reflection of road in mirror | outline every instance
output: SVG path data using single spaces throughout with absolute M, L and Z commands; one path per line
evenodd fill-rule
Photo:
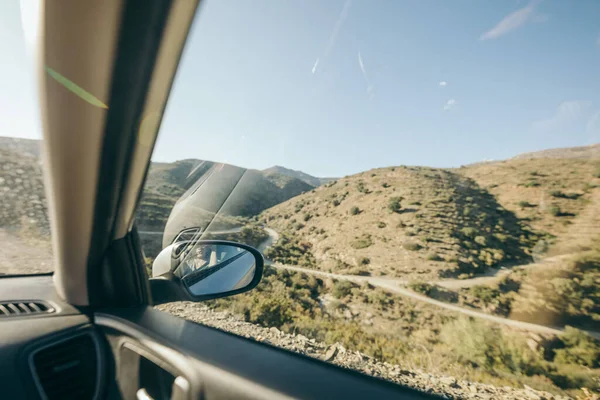
M 184 278 L 189 290 L 194 296 L 198 296 L 211 294 L 228 292 L 234 290 L 243 288 L 251 283 L 255 274 L 255 259 L 254 255 L 246 251 L 237 256 L 216 265 L 204 269 L 197 274 L 194 273 Z

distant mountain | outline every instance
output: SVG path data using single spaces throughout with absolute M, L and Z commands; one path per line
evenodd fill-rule
M 321 178 L 312 176 L 301 171 L 294 170 L 290 169 L 280 166 L 274 166 L 261 171 L 267 176 L 274 175 L 276 174 L 295 178 L 303 181 L 311 186 L 316 187 L 334 180 L 337 178 Z
M 600 159 L 600 143 L 592 144 L 593 145 L 563 148 L 556 148 L 539 151 L 520 154 L 511 159 L 526 159 L 549 158 L 558 159 L 556 158 L 571 159 Z
M 186 220 L 185 224 L 200 224 L 212 220 L 211 226 L 233 224 L 238 220 L 255 216 L 264 210 L 314 188 L 300 179 L 273 173 L 268 175 L 258 170 L 249 170 L 231 165 L 195 159 L 188 159 L 169 163 L 151 163 L 136 217 L 139 230 L 143 232 L 162 232 L 175 204 L 184 197 L 195 194 L 194 218 Z M 0 202 L 0 227 L 23 228 L 26 221 L 32 220 L 31 225 L 37 226 L 45 232 L 49 230 L 40 158 L 40 140 L 34 140 L 0 137 L 0 188 L 0 192 L 5 186 L 9 188 L 6 201 Z M 152 243 L 154 248 L 160 246 L 160 236 L 154 234 L 149 238 L 141 238 L 145 242 Z M 31 204 L 21 202 L 24 199 L 33 202 L 34 211 L 30 210 Z M 213 221 L 216 212 L 223 221 Z

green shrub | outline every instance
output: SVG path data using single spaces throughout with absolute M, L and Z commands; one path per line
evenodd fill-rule
M 468 363 L 478 368 L 495 372 L 503 371 L 531 376 L 546 373 L 545 363 L 542 357 L 528 347 L 524 338 L 515 334 L 509 334 L 504 332 L 498 327 L 482 321 L 464 318 L 459 319 L 444 326 L 440 335 L 444 343 L 449 346 L 454 355 L 458 358 L 459 362 Z
M 332 202 L 333 205 L 337 207 L 338 206 L 341 204 L 341 201 L 337 199 L 334 199 Z
M 496 299 L 501 295 L 500 291 L 484 285 L 477 285 L 472 287 L 467 290 L 471 295 L 475 297 L 484 303 L 484 305 L 488 305 L 492 303 Z
M 555 350 L 555 357 L 554 362 L 562 364 L 571 364 L 580 365 L 592 368 L 596 368 L 600 366 L 600 343 L 583 331 L 567 326 L 564 334 L 559 338 L 565 347 L 560 349 Z
M 530 187 L 538 187 L 542 185 L 537 181 L 535 180 L 530 180 L 524 184 L 524 186 L 529 188 Z
M 368 193 L 368 190 L 365 185 L 364 182 L 360 181 L 357 185 L 357 190 L 362 193 Z
M 349 211 L 351 215 L 358 215 L 361 211 L 358 207 L 354 206 L 349 210 L 351 211 Z
M 340 299 L 349 295 L 350 295 L 352 290 L 356 285 L 349 281 L 344 280 L 340 280 L 335 282 L 333 288 L 332 293 L 335 298 Z
M 371 236 L 366 235 L 364 236 L 362 236 L 362 237 L 350 242 L 351 247 L 355 249 L 361 249 L 366 248 L 372 245 L 373 243 L 370 237 Z
M 468 238 L 473 238 L 475 237 L 477 232 L 476 229 L 469 227 L 464 227 L 459 230 L 460 234 Z
M 412 290 L 419 293 L 426 295 L 428 295 L 432 289 L 432 285 L 428 283 L 419 281 L 415 281 L 417 282 L 410 282 L 408 286 Z
M 559 206 L 554 205 L 549 208 L 549 212 L 552 216 L 557 217 L 562 216 L 562 212 Z
M 379 227 L 377 228 L 384 228 L 386 227 L 386 223 L 384 222 L 380 222 L 382 221 L 378 222 L 377 226 Z
M 550 196 L 557 198 L 562 198 L 567 199 L 574 200 L 578 199 L 581 195 L 577 193 L 565 193 L 559 190 L 557 190 L 550 192 Z
M 426 256 L 426 258 L 427 260 L 432 261 L 444 261 L 444 259 L 442 257 L 435 253 L 431 253 Z
M 381 186 L 384 188 L 389 188 L 390 186 L 387 182 L 383 182 Z
M 419 244 L 414 242 L 404 242 L 403 245 L 404 249 L 411 251 L 417 251 L 421 249 L 423 247 Z
M 564 197 L 564 193 L 562 191 L 558 190 L 553 190 L 555 191 L 551 191 L 550 194 L 551 196 L 556 198 L 560 198 Z
M 530 208 L 535 206 L 535 205 L 530 203 L 527 201 L 519 201 L 518 204 L 519 207 L 524 208 Z
M 480 245 L 485 247 L 487 245 L 487 241 L 486 237 L 482 236 L 477 236 L 474 238 L 474 242 Z
M 303 219 L 305 222 L 309 221 L 312 217 L 312 215 L 307 213 L 307 214 L 304 215 Z
M 366 265 L 370 264 L 370 259 L 367 257 L 362 257 L 358 259 L 359 266 L 360 265 Z
M 388 205 L 388 209 L 392 212 L 398 213 L 401 209 L 401 205 L 402 197 L 393 197 L 389 199 Z

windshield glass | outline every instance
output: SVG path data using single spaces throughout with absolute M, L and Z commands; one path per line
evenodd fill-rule
M 389 380 L 453 398 L 549 398 L 553 395 L 593 399 L 600 383 L 600 144 L 600 35 L 598 2 L 524 1 L 484 2 L 339 1 L 253 2 L 208 1 L 203 4 L 189 38 L 161 130 L 138 213 L 138 222 L 149 271 L 154 257 L 184 229 L 195 228 L 194 236 L 245 242 L 263 251 L 268 264 L 261 284 L 248 293 L 196 305 L 188 302 L 159 306 L 176 315 Z
M 36 19 L 38 8 L 38 1 L 11 2 L 0 2 L 0 53 L 3 61 L 0 65 L 0 242 L 2 246 L 0 253 L 0 275 L 33 274 L 53 271 L 52 250 L 50 240 L 50 230 L 42 171 L 43 165 L 41 161 L 41 129 L 33 62 L 37 28 Z

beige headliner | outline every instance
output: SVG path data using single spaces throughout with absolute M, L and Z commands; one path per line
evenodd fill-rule
M 67 89 L 44 72 L 46 65 L 86 90 L 106 104 L 109 98 L 122 4 L 121 0 L 86 1 L 76 0 L 47 1 L 41 8 L 40 45 L 38 56 L 40 101 L 42 117 L 46 189 L 52 228 L 55 259 L 55 284 L 59 295 L 74 305 L 88 305 L 87 259 L 91 238 L 101 150 L 107 110 L 90 104 Z M 138 146 L 135 150 L 131 171 L 127 179 L 126 190 L 119 207 L 115 231 L 117 238 L 124 236 L 131 227 L 135 205 L 156 136 L 170 87 L 197 3 L 197 0 L 174 1 L 160 49 L 144 112 L 152 116 L 138 137 Z

